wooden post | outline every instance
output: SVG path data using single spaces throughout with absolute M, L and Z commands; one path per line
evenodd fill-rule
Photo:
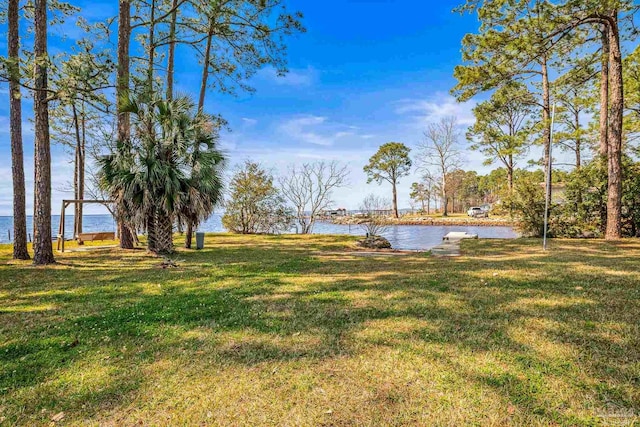
M 60 220 L 59 230 L 57 242 L 57 250 L 63 252 L 64 252 L 65 244 L 64 233 L 65 235 L 65 213 L 66 209 L 69 205 L 73 203 L 74 205 L 87 203 L 98 204 L 104 204 L 111 203 L 114 201 L 108 200 L 97 200 L 75 199 L 68 199 L 62 201 L 62 207 L 61 211 Z M 74 238 L 75 236 L 75 230 L 74 232 Z
M 65 210 L 65 202 L 63 199 L 62 203 L 60 219 L 58 234 L 57 239 L 57 250 L 59 251 L 63 251 L 63 247 L 61 246 L 64 239 L 64 236 L 62 235 L 63 231 L 64 212 Z
M 65 248 L 65 215 L 66 207 L 68 206 L 67 203 L 63 201 L 63 205 L 61 215 L 61 252 L 65 253 L 64 252 Z

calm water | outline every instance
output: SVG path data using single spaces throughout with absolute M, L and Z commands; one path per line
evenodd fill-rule
M 517 238 L 517 234 L 511 227 L 441 226 L 399 225 L 389 227 L 383 234 L 391 243 L 394 248 L 399 249 L 424 250 L 432 248 L 441 242 L 443 236 L 452 231 L 461 231 L 476 234 L 481 238 Z M 116 227 L 115 220 L 109 215 L 84 215 L 84 232 L 105 231 L 115 231 Z M 354 225 L 340 225 L 324 222 L 315 224 L 314 234 L 341 234 L 364 235 L 365 231 L 360 226 Z M 214 214 L 199 227 L 199 231 L 214 232 L 225 231 L 222 225 L 220 214 Z M 13 230 L 12 217 L 0 216 L 0 243 L 9 243 L 7 230 Z M 65 216 L 65 236 L 71 239 L 73 232 L 73 214 Z M 53 215 L 52 220 L 53 236 L 57 235 L 60 219 L 59 215 Z M 32 234 L 32 218 L 27 217 L 27 231 Z

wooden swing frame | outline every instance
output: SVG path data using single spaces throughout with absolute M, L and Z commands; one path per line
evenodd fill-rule
M 79 204 L 99 204 L 106 205 L 114 202 L 110 200 L 75 199 L 66 199 L 62 201 L 62 205 L 60 219 L 59 229 L 57 237 L 57 249 L 60 253 L 65 251 L 65 212 L 67 207 L 72 204 L 76 205 Z

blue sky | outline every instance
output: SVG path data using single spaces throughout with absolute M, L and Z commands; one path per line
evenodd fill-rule
M 252 82 L 257 92 L 235 97 L 213 93 L 207 95 L 206 111 L 220 114 L 228 120 L 232 131 L 222 136 L 222 147 L 234 165 L 248 158 L 260 162 L 277 174 L 284 172 L 289 164 L 317 160 L 337 160 L 348 164 L 351 170 L 350 187 L 335 192 L 334 199 L 336 207 L 357 208 L 361 199 L 370 192 L 386 196 L 392 193 L 389 185 L 367 184 L 362 168 L 381 144 L 391 141 L 403 142 L 416 151 L 426 124 L 448 115 L 457 115 L 463 129 L 474 121 L 471 112 L 474 102 L 459 104 L 447 94 L 455 82 L 452 76 L 454 66 L 460 62 L 460 42 L 465 33 L 478 31 L 476 17 L 451 12 L 460 1 L 376 0 L 334 0 L 312 1 L 292 0 L 289 7 L 302 11 L 307 32 L 289 39 L 289 74 L 281 79 L 271 68 L 260 70 Z M 0 164 L 0 215 L 11 214 L 11 186 L 7 86 L 1 86 L 0 94 L 0 155 L 4 160 Z M 63 191 L 72 176 L 71 156 L 59 147 L 53 147 L 53 212 L 58 213 L 61 198 L 71 196 Z M 187 49 L 178 47 L 176 89 L 197 96 L 197 85 L 200 66 Z M 25 123 L 24 136 L 29 213 L 32 209 L 33 157 L 33 134 L 30 123 Z M 116 14 L 115 3 L 88 2 L 83 13 L 92 20 Z M 399 188 L 399 207 L 409 207 L 409 187 L 419 174 L 415 172 L 401 180 Z M 482 163 L 481 154 L 464 151 L 464 169 L 489 170 Z M 63 48 L 59 30 L 50 36 L 51 50 Z M 69 22 L 62 31 L 72 38 L 77 31 Z M 23 106 L 26 115 L 31 115 L 32 103 L 27 99 Z M 4 55 L 7 41 L 1 40 L 0 47 Z

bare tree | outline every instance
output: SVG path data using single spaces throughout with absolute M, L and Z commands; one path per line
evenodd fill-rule
M 437 173 L 441 178 L 441 184 L 440 191 L 442 202 L 443 216 L 448 216 L 447 205 L 447 198 L 448 194 L 445 177 L 454 170 L 459 168 L 462 162 L 458 148 L 458 141 L 461 135 L 457 127 L 457 118 L 452 116 L 442 118 L 440 122 L 429 124 L 424 132 L 424 141 L 418 146 L 421 152 L 418 163 L 420 168 L 424 171 L 428 171 L 432 167 L 437 169 Z
M 332 203 L 332 196 L 333 190 L 347 185 L 349 172 L 346 166 L 342 166 L 339 162 L 334 161 L 330 162 L 319 161 L 311 163 L 305 163 L 300 166 L 292 165 L 289 170 L 287 175 L 280 177 L 279 181 L 284 197 L 294 206 L 296 213 L 296 221 L 299 226 L 299 234 L 308 234 L 312 232 L 314 224 L 323 211 L 327 209 Z
M 360 224 L 362 228 L 366 231 L 369 236 L 378 236 L 388 228 L 388 222 L 386 216 L 384 213 L 390 209 L 392 203 L 387 199 L 370 193 L 360 204 L 360 210 L 362 214 L 366 215 L 366 221 Z

